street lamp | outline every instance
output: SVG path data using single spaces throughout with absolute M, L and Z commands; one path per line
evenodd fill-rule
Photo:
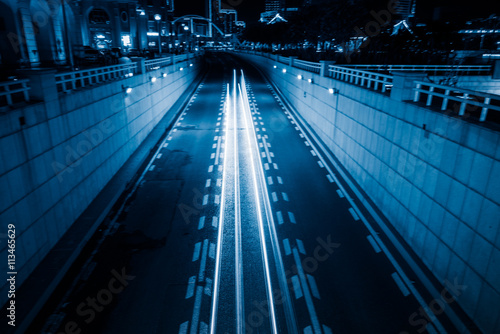
M 155 13 L 154 18 L 157 22 L 158 30 L 158 39 L 159 45 L 158 43 L 159 49 L 159 55 L 161 58 L 161 37 L 160 22 L 161 18 L 162 18 L 160 14 L 156 14 Z

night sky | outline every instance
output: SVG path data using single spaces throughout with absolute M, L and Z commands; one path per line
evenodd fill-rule
M 500 14 L 500 1 L 490 0 L 486 0 L 473 2 L 469 0 L 417 0 L 417 15 L 421 17 L 431 19 L 434 14 L 434 8 L 441 7 L 441 11 L 446 19 L 471 19 L 477 17 L 487 17 L 492 14 Z M 222 0 L 233 5 L 238 11 L 239 19 L 248 23 L 255 22 L 260 18 L 260 13 L 264 11 L 264 4 L 265 0 Z M 179 16 L 187 14 L 196 14 L 204 16 L 205 12 L 205 0 L 197 0 L 183 1 L 177 0 L 175 4 L 176 10 L 175 15 Z M 388 0 L 380 0 L 380 6 L 374 10 L 383 9 Z M 344 0 L 331 0 L 334 1 L 346 1 Z

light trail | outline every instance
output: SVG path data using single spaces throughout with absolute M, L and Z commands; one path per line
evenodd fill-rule
M 214 286 L 211 313 L 210 334 L 215 334 L 215 330 L 217 314 L 218 302 L 219 294 L 221 253 L 224 223 L 224 215 L 226 199 L 227 175 L 228 164 L 224 161 L 221 192 L 221 203 L 220 208 L 218 229 L 217 244 L 216 259 L 214 281 Z M 229 113 L 227 113 L 230 99 L 229 98 L 229 84 L 227 84 L 227 91 L 225 107 L 226 113 L 225 117 L 229 117 Z M 226 139 L 229 138 L 228 133 L 230 121 L 226 119 L 225 133 Z M 225 157 L 228 157 L 227 152 L 225 152 Z M 226 150 L 230 146 L 226 144 Z
M 262 213 L 260 193 L 257 178 L 256 163 L 254 157 L 256 151 L 258 155 L 258 148 L 255 136 L 255 130 L 253 126 L 253 122 L 251 120 L 251 114 L 248 102 L 243 100 L 243 96 L 247 97 L 245 88 L 245 96 L 243 93 L 241 85 L 239 85 L 240 99 L 242 107 L 246 135 L 250 151 L 249 158 L 250 156 L 250 163 L 252 174 L 252 178 L 254 190 L 255 200 L 257 208 L 258 224 L 259 234 L 262 250 L 264 262 L 265 277 L 270 314 L 273 333 L 278 333 L 275 313 L 273 292 L 267 251 Z M 253 133 L 254 141 L 251 140 L 250 133 Z M 242 75 L 242 84 L 244 84 L 243 73 Z M 248 121 L 247 117 L 250 117 L 250 122 Z

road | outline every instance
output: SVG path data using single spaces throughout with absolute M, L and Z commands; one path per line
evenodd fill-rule
M 292 112 L 288 110 L 274 90 L 255 69 L 232 56 L 219 54 L 208 58 L 209 71 L 173 127 L 163 140 L 143 171 L 134 190 L 125 196 L 115 220 L 102 232 L 104 236 L 79 273 L 43 323 L 43 332 L 82 333 L 396 333 L 454 332 L 447 321 L 435 321 L 425 328 L 425 314 L 420 307 L 430 301 L 425 292 L 421 295 L 376 233 L 364 224 L 364 219 L 336 172 Z

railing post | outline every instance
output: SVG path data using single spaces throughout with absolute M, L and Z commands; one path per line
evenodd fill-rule
M 324 77 L 328 77 L 329 75 L 329 65 L 331 65 L 335 64 L 335 61 L 333 61 L 321 60 L 320 63 L 321 64 L 320 71 L 320 76 Z
M 463 97 L 464 98 L 464 102 L 461 103 L 459 112 L 459 116 L 463 116 L 465 113 L 465 111 L 469 94 L 465 93 Z
M 393 71 L 393 85 L 390 96 L 392 100 L 401 101 L 413 100 L 415 96 L 414 91 L 415 81 L 423 81 L 427 73 L 411 72 L 397 71 Z
M 481 113 L 480 117 L 480 121 L 483 122 L 486 120 L 487 114 L 488 109 L 486 105 L 485 107 L 483 107 Z M 490 97 L 486 97 L 484 101 L 484 104 L 489 106 L 491 99 Z
M 495 60 L 493 65 L 492 72 L 492 79 L 500 79 L 500 60 Z
M 298 58 L 297 56 L 290 56 L 289 59 L 289 65 L 290 67 L 294 67 L 294 60 Z
M 447 96 L 449 96 L 450 92 L 449 88 L 448 90 L 447 88 L 444 95 L 447 97 L 443 98 L 442 107 L 441 105 L 441 110 L 446 110 L 447 108 L 448 100 Z
M 133 56 L 132 61 L 136 63 L 137 73 L 140 74 L 145 74 L 146 72 L 146 70 L 145 59 L 140 57 L 134 57 Z
M 18 70 L 20 77 L 29 79 L 30 93 L 30 99 L 32 100 L 45 102 L 47 113 L 50 118 L 60 114 L 60 105 L 55 75 L 57 70 L 49 69 L 27 69 L 25 70 Z

